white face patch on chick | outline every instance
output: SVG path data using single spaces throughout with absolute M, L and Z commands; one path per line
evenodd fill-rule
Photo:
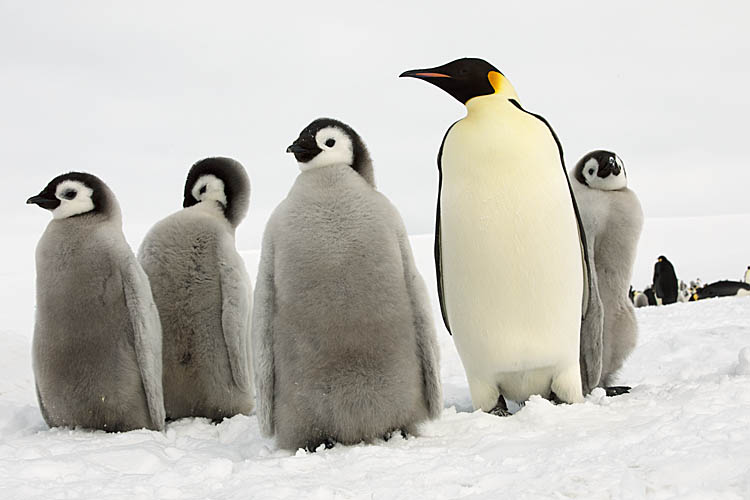
M 56 186 L 55 193 L 55 197 L 60 200 L 60 205 L 52 210 L 53 219 L 62 219 L 88 212 L 94 209 L 94 203 L 92 199 L 93 190 L 81 182 L 74 180 L 64 180 Z
M 198 178 L 191 191 L 193 197 L 200 202 L 211 200 L 218 202 L 224 207 L 228 206 L 225 191 L 225 186 L 223 181 L 217 177 L 211 174 L 206 174 Z
M 352 166 L 354 157 L 352 140 L 344 131 L 337 127 L 329 126 L 318 131 L 315 136 L 315 140 L 318 147 L 321 151 L 307 163 L 299 162 L 299 169 L 304 172 L 311 169 L 335 165 L 341 165 Z
M 582 172 L 587 184 L 590 188 L 608 191 L 622 189 L 627 186 L 627 179 L 622 160 L 615 155 L 610 157 L 606 165 L 600 165 L 598 160 L 594 157 L 587 160 L 583 167 Z M 603 177 L 599 176 L 600 169 L 607 174 Z

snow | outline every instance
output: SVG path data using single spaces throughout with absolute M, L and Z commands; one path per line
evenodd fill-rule
M 641 498 L 747 498 L 750 491 L 750 297 L 717 299 L 636 310 L 641 332 L 638 346 L 621 373 L 620 382 L 635 386 L 631 394 L 609 399 L 597 390 L 582 404 L 556 406 L 536 396 L 510 418 L 498 418 L 472 410 L 463 370 L 449 334 L 439 325 L 446 407 L 440 419 L 423 425 L 420 436 L 308 453 L 277 450 L 272 440 L 260 438 L 256 417 L 239 415 L 215 425 L 204 419 L 185 419 L 169 424 L 165 433 L 142 430 L 118 434 L 46 427 L 36 405 L 30 359 L 33 302 L 28 298 L 33 286 L 33 266 L 4 267 L 2 277 L 14 290 L 5 289 L 0 356 L 0 499 L 107 498 L 164 499 L 299 498 L 327 499 L 372 498 L 435 499 L 464 498 Z M 412 238 L 416 259 L 430 289 L 436 323 L 439 317 L 432 262 L 432 236 L 416 236 Z M 255 274 L 259 252 L 244 252 L 251 276 Z M 19 240 L 34 241 L 39 237 L 28 232 Z

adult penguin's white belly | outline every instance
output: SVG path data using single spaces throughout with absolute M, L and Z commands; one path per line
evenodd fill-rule
M 532 394 L 549 395 L 551 380 L 565 367 L 578 366 L 579 341 L 583 280 L 581 249 L 574 210 L 556 142 L 544 122 L 518 109 L 505 99 L 487 96 L 473 99 L 467 104 L 469 115 L 453 126 L 445 141 L 442 158 L 441 217 L 441 245 L 444 294 L 450 326 L 470 383 L 475 406 L 490 409 L 495 402 L 478 401 L 477 387 L 486 384 L 488 394 L 495 394 L 498 386 L 504 396 L 522 402 Z

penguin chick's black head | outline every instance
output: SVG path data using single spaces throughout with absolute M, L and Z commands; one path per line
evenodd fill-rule
M 329 118 L 320 118 L 315 120 L 302 130 L 299 136 L 287 149 L 287 153 L 293 153 L 302 171 L 310 170 L 315 168 L 336 165 L 345 165 L 350 167 L 374 186 L 374 177 L 369 153 L 362 139 L 351 127 L 340 121 Z
M 210 201 L 217 202 L 221 206 L 228 221 L 235 227 L 243 220 L 248 210 L 250 195 L 250 182 L 245 169 L 239 162 L 230 158 L 220 157 L 211 157 L 196 162 L 189 171 L 184 188 L 183 207 L 187 208 L 204 201 Z
M 504 88 L 509 91 L 509 97 L 515 98 L 515 93 L 507 80 L 500 71 L 488 62 L 478 58 L 461 58 L 437 67 L 405 71 L 399 76 L 417 78 L 428 82 L 442 89 L 464 104 L 474 97 L 493 94 Z
M 38 194 L 27 199 L 26 204 L 34 204 L 51 211 L 55 219 L 62 219 L 85 214 L 109 214 L 114 201 L 113 196 L 108 186 L 96 176 L 81 172 L 70 172 L 56 177 Z
M 596 150 L 586 154 L 579 160 L 574 169 L 574 176 L 580 183 L 596 189 L 607 190 L 613 190 L 620 189 L 627 186 L 626 172 L 622 160 L 613 152 L 605 150 Z

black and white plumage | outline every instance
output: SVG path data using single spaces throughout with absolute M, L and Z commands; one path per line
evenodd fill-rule
M 750 283 L 727 280 L 722 280 L 702 286 L 694 291 L 689 301 L 695 301 L 710 298 L 733 296 L 743 296 L 750 295 Z
M 654 266 L 653 281 L 653 288 L 656 298 L 660 301 L 660 305 L 667 305 L 677 302 L 678 294 L 678 280 L 676 276 L 675 270 L 672 264 L 665 256 L 661 255 L 658 258 Z
M 163 327 L 164 394 L 167 417 L 173 419 L 191 416 L 202 416 L 217 420 L 240 413 L 249 414 L 253 408 L 253 391 L 250 346 L 250 323 L 252 299 L 252 287 L 242 259 L 236 249 L 235 230 L 248 212 L 250 185 L 244 166 L 230 158 L 208 158 L 198 162 L 190 169 L 185 185 L 183 203 L 184 208 L 155 224 L 146 236 L 139 250 L 139 259 L 150 280 L 155 300 L 159 308 Z
M 474 408 L 506 415 L 505 398 L 524 402 L 531 394 L 552 395 L 565 402 L 580 402 L 600 378 L 602 314 L 593 274 L 588 273 L 585 238 L 565 168 L 561 144 L 546 119 L 523 109 L 510 81 L 488 61 L 465 57 L 434 68 L 405 71 L 400 76 L 421 79 L 442 89 L 467 107 L 467 115 L 449 128 L 438 153 L 439 188 L 436 218 L 435 257 L 438 289 L 444 321 L 453 338 L 466 372 Z
M 589 253 L 592 257 L 597 278 L 597 284 L 604 310 L 602 369 L 601 377 L 598 385 L 606 387 L 611 385 L 616 374 L 636 345 L 638 330 L 633 303 L 628 298 L 630 282 L 643 223 L 643 213 L 637 195 L 627 187 L 627 178 L 623 162 L 615 153 L 598 149 L 585 155 L 578 162 L 572 172 L 572 184 L 585 230 Z M 637 302 L 640 306 L 647 297 L 637 294 Z
M 120 209 L 112 190 L 98 178 L 87 173 L 71 172 L 54 178 L 43 191 L 26 202 L 52 211 L 53 218 L 37 245 L 37 308 L 33 344 L 33 364 L 38 400 L 45 421 L 51 426 L 76 426 L 112 431 L 125 431 L 140 428 L 163 429 L 165 419 L 162 392 L 161 327 L 147 278 L 123 236 Z
M 280 448 L 316 448 L 319 444 L 337 442 L 349 444 L 381 438 L 396 430 L 415 432 L 417 424 L 442 412 L 442 399 L 434 325 L 425 287 L 415 265 L 406 232 L 397 209 L 374 187 L 370 156 L 360 137 L 348 126 L 334 119 L 318 119 L 306 127 L 287 151 L 295 154 L 301 171 L 289 193 L 272 214 L 265 229 L 254 299 L 253 338 L 259 424 L 264 435 L 275 435 Z

